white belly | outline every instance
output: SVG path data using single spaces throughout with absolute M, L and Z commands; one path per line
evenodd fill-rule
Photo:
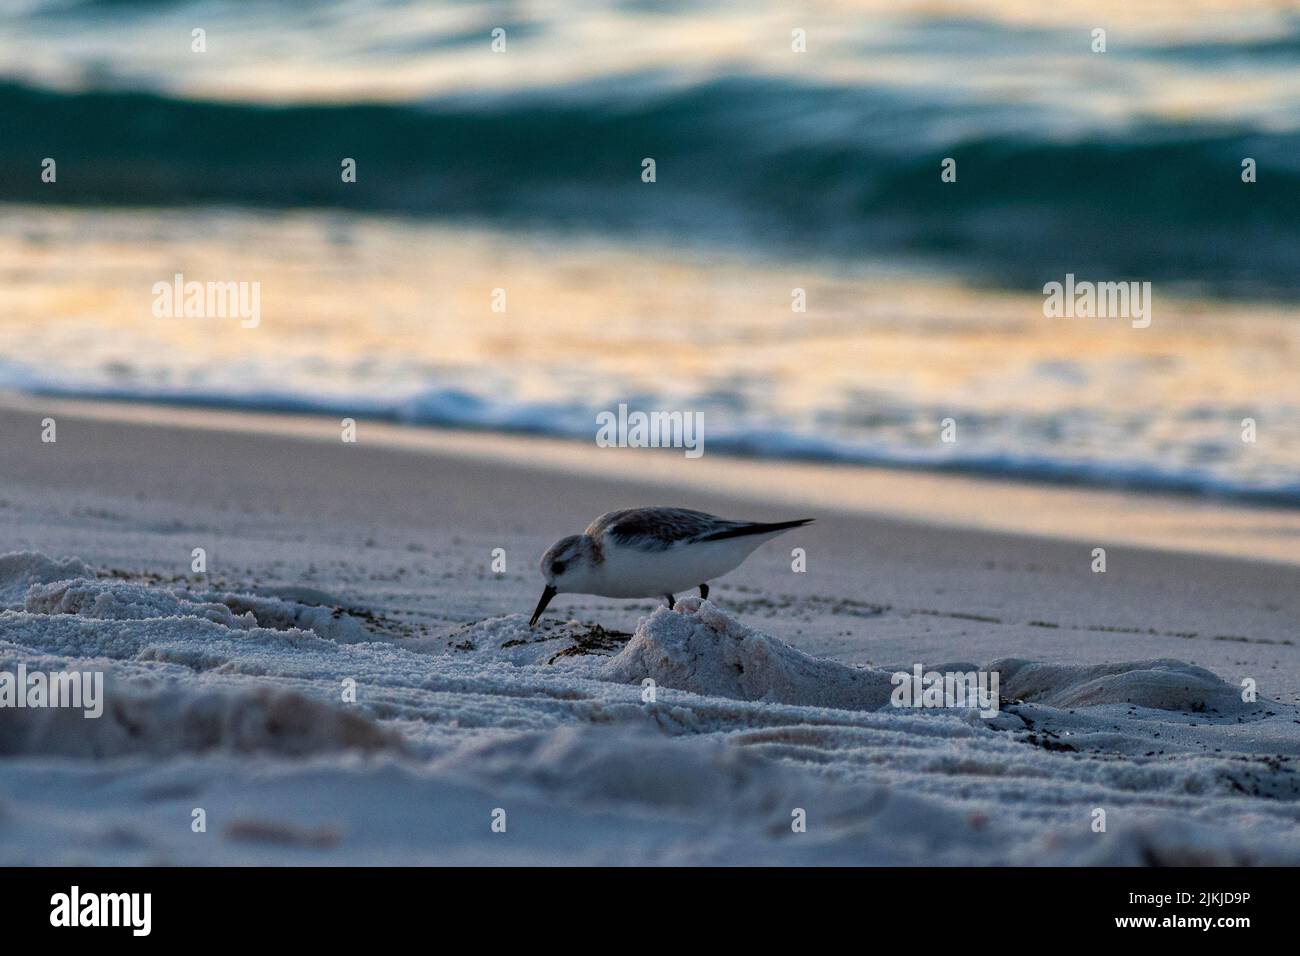
M 664 551 L 643 551 L 626 547 L 606 546 L 604 562 L 592 593 L 610 597 L 657 597 L 669 594 L 677 595 L 728 573 L 740 565 L 750 553 L 771 535 L 759 535 L 700 544 L 680 545 Z

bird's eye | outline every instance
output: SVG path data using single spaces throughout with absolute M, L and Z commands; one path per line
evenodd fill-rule
M 561 561 L 554 561 L 551 565 L 551 570 L 552 574 L 558 575 L 563 573 L 565 569 L 565 563 Z

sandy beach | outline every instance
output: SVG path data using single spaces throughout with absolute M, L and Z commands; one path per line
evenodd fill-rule
M 1300 514 L 1205 500 L 884 470 L 603 449 L 575 442 L 359 423 L 356 443 L 341 442 L 338 419 L 7 397 L 1 410 L 0 668 L 103 670 L 107 708 L 99 720 L 59 710 L 0 709 L 0 861 L 7 863 L 1001 863 L 1300 862 L 1300 656 Z M 814 515 L 818 523 L 770 543 L 714 588 L 709 602 L 683 601 L 671 612 L 654 603 L 561 595 L 535 632 L 525 626 L 542 581 L 535 563 L 546 546 L 610 508 L 672 504 L 761 521 Z M 999 714 L 891 707 L 889 674 L 915 666 L 1001 673 Z M 57 421 L 57 442 L 40 441 L 45 417 Z M 193 549 L 204 548 L 206 572 L 192 572 Z M 1105 548 L 1106 572 L 1094 573 L 1094 548 Z M 792 571 L 794 549 L 804 549 L 807 571 Z

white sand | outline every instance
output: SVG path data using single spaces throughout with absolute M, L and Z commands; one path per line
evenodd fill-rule
M 70 710 L 0 708 L 0 862 L 173 863 L 707 862 L 944 863 L 1300 862 L 1300 668 L 1295 645 L 1300 575 L 1294 565 L 1137 549 L 1098 530 L 1145 500 L 1127 497 L 1093 529 L 1076 513 L 1065 541 L 890 520 L 839 497 L 814 526 L 764 548 L 702 601 L 685 597 L 673 612 L 650 603 L 560 596 L 539 629 L 525 626 L 540 583 L 534 560 L 548 542 L 619 504 L 677 503 L 742 517 L 783 518 L 789 501 L 818 501 L 807 467 L 783 470 L 778 504 L 614 477 L 584 477 L 518 463 L 530 443 L 498 440 L 499 454 L 366 443 L 348 446 L 251 418 L 238 433 L 152 411 L 153 425 L 59 407 L 59 443 L 39 443 L 39 414 L 24 405 L 0 413 L 0 529 L 0 670 L 98 669 L 107 673 L 105 716 L 91 721 Z M 971 711 L 892 708 L 890 671 L 925 668 L 997 670 L 1004 702 L 993 719 Z M 1149 538 L 1208 513 L 1202 503 L 1158 499 Z M 1264 514 L 1212 506 L 1219 528 L 1249 529 Z M 1265 557 L 1289 534 L 1285 523 L 1256 531 Z M 1021 492 L 967 481 L 973 504 Z M 1091 547 L 1108 547 L 1108 573 L 1089 571 Z M 789 547 L 808 550 L 808 573 L 791 573 Z M 190 572 L 192 548 L 207 549 L 208 573 Z M 505 549 L 507 573 L 490 571 L 492 549 Z M 193 809 L 207 812 L 207 833 L 191 832 Z M 1242 679 L 1258 683 L 1259 700 L 1242 700 Z M 806 812 L 807 833 L 790 830 L 795 810 Z M 490 829 L 496 808 L 506 811 L 506 833 Z M 1106 832 L 1091 829 L 1097 808 L 1106 811 Z

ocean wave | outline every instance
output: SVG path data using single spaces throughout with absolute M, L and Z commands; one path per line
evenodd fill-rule
M 61 92 L 0 82 L 0 113 L 7 119 L 0 160 L 13 169 L 50 155 L 60 162 L 58 183 L 46 185 L 37 175 L 0 178 L 0 201 L 91 205 L 324 207 L 428 217 L 514 221 L 783 249 L 800 248 L 825 257 L 899 256 L 922 260 L 988 283 L 1031 288 L 1068 271 L 1178 283 L 1223 295 L 1295 296 L 1300 283 L 1300 132 L 1156 121 L 1109 132 L 1051 134 L 1052 124 L 1021 104 L 1024 129 L 1010 129 L 998 106 L 934 102 L 882 89 L 801 84 L 785 79 L 738 76 L 683 86 L 627 83 L 409 103 L 267 106 L 118 91 Z M 958 160 L 958 183 L 942 183 L 939 164 L 950 155 Z M 1240 181 L 1242 157 L 1257 160 L 1258 183 Z M 357 182 L 342 182 L 343 157 L 357 159 Z M 640 179 L 644 157 L 657 161 L 655 183 Z
M 987 437 L 936 448 L 932 440 L 920 441 L 908 429 L 848 431 L 795 420 L 777 421 L 755 415 L 710 414 L 702 445 L 707 451 L 735 457 L 776 459 L 956 473 L 1045 483 L 1090 486 L 1220 498 L 1251 504 L 1300 507 L 1300 479 L 1275 469 L 1273 478 L 1245 474 L 1225 463 L 1227 446 L 1214 455 L 1186 456 L 1150 451 L 1150 457 L 1092 456 L 1046 437 L 1052 430 L 1010 426 L 1010 420 L 988 421 L 986 415 L 945 412 L 985 430 Z M 597 414 L 610 406 L 588 400 L 545 402 L 506 401 L 457 387 L 437 387 L 389 400 L 355 395 L 321 395 L 262 388 L 239 392 L 213 389 L 107 387 L 36 375 L 11 362 L 0 363 L 0 387 L 35 395 L 273 413 L 310 414 L 371 419 L 405 425 L 545 436 L 593 442 L 597 429 Z M 897 409 L 895 417 L 910 423 L 940 421 L 936 409 Z M 644 409 L 670 407 L 644 395 Z M 664 448 L 662 454 L 682 454 L 681 450 Z

